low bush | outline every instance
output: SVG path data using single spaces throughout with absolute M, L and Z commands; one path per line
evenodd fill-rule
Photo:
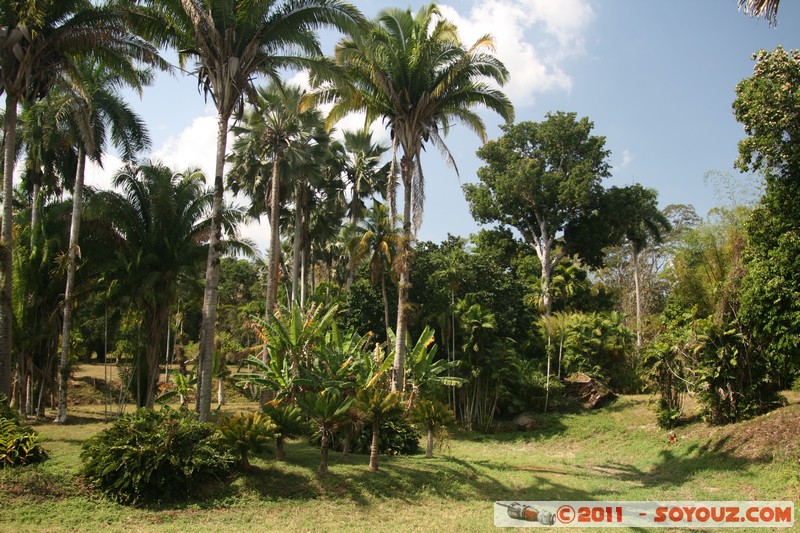
M 110 428 L 84 442 L 81 458 L 84 463 L 82 473 L 92 487 L 119 503 L 137 505 L 150 502 L 171 501 L 186 498 L 199 483 L 224 476 L 230 472 L 234 459 L 218 431 L 211 424 L 199 423 L 193 413 L 165 408 L 159 411 L 141 409 L 120 419 Z
M 259 413 L 252 413 L 248 415 L 241 413 L 236 415 L 223 417 L 218 422 L 219 431 L 225 444 L 237 456 L 239 467 L 246 468 L 250 466 L 249 457 L 263 455 L 268 449 L 268 445 L 276 436 L 276 427 L 270 418 Z
M 422 435 L 412 422 L 405 418 L 393 418 L 380 421 L 379 442 L 379 453 L 383 455 L 411 455 L 420 453 L 420 440 Z M 351 453 L 369 455 L 372 436 L 372 424 L 365 424 L 361 431 L 355 435 L 351 443 Z M 342 452 L 343 438 L 334 438 L 331 449 Z M 318 436 L 314 441 L 315 446 L 320 444 Z
M 39 434 L 32 428 L 23 423 L 17 414 L 9 406 L 5 396 L 0 396 L 0 468 L 27 465 L 43 461 L 48 455 L 42 446 Z

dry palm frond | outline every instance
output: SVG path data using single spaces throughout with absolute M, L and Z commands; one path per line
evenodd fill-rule
M 744 11 L 745 14 L 754 17 L 767 19 L 771 25 L 777 25 L 777 14 L 780 0 L 739 0 L 739 9 Z

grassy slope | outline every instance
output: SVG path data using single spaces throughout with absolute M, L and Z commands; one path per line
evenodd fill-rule
M 73 425 L 38 424 L 52 458 L 41 466 L 0 472 L 0 531 L 76 530 L 191 531 L 493 531 L 493 500 L 744 500 L 757 499 L 800 500 L 800 465 L 796 446 L 800 432 L 800 405 L 794 404 L 770 415 L 734 426 L 710 429 L 699 423 L 677 430 L 678 444 L 669 444 L 667 434 L 656 427 L 650 399 L 644 396 L 624 397 L 603 410 L 569 415 L 539 417 L 539 428 L 531 432 L 493 435 L 456 435 L 433 461 L 421 457 L 381 458 L 381 474 L 369 474 L 366 457 L 356 456 L 347 464 L 332 453 L 331 472 L 325 479 L 315 475 L 319 452 L 298 441 L 288 445 L 288 464 L 256 459 L 253 470 L 235 480 L 204 488 L 203 498 L 197 503 L 160 508 L 130 509 L 91 496 L 74 476 L 79 467 L 80 443 L 104 427 L 102 406 L 77 406 Z

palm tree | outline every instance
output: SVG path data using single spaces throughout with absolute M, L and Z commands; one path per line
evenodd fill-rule
M 423 427 L 427 433 L 426 458 L 433 458 L 433 447 L 434 435 L 437 429 L 443 428 L 455 422 L 455 417 L 453 411 L 445 404 L 439 401 L 423 399 L 416 404 L 412 412 L 412 420 Z
M 389 163 L 381 163 L 384 154 L 388 151 L 388 147 L 373 141 L 372 133 L 366 128 L 360 130 L 344 132 L 344 154 L 345 158 L 344 171 L 351 193 L 349 208 L 350 224 L 356 226 L 366 207 L 362 199 L 379 195 L 386 196 L 386 185 L 389 169 Z
M 0 242 L 3 284 L 0 296 L 0 391 L 10 394 L 12 330 L 11 318 L 12 272 L 12 205 L 17 119 L 17 107 L 20 102 L 31 102 L 41 98 L 46 94 L 60 73 L 73 70 L 75 63 L 90 54 L 111 69 L 125 69 L 134 59 L 166 67 L 154 48 L 141 39 L 131 34 L 116 5 L 95 6 L 90 0 L 61 0 L 57 2 L 41 0 L 6 0 L 0 8 L 0 94 L 5 93 L 5 103 L 2 229 L 0 233 Z
M 366 125 L 381 117 L 390 129 L 393 140 L 393 154 L 399 146 L 403 151 L 399 167 L 404 192 L 403 245 L 399 258 L 398 314 L 396 331 L 395 368 L 392 390 L 403 390 L 406 320 L 410 273 L 409 259 L 413 240 L 412 225 L 418 230 L 422 217 L 425 197 L 424 176 L 420 157 L 424 144 L 430 142 L 442 152 L 450 163 L 454 161 L 443 140 L 451 125 L 460 121 L 485 140 L 485 124 L 472 108 L 482 106 L 494 111 L 507 121 L 513 120 L 513 108 L 507 97 L 484 80 L 504 84 L 509 75 L 503 64 L 492 55 L 493 41 L 488 35 L 480 38 L 468 49 L 461 45 L 455 25 L 444 19 L 435 5 L 428 5 L 413 16 L 410 10 L 389 9 L 382 11 L 371 25 L 351 38 L 341 41 L 336 48 L 335 59 L 345 70 L 350 80 L 348 85 L 324 88 L 317 92 L 315 101 L 335 102 L 327 121 L 332 124 L 351 112 L 366 112 Z M 387 194 L 393 215 L 396 180 L 391 176 Z
M 212 223 L 206 270 L 199 358 L 200 378 L 198 382 L 197 410 L 203 422 L 210 418 L 213 350 L 217 310 L 224 183 L 223 178 L 228 127 L 232 114 L 243 111 L 244 95 L 256 96 L 252 81 L 259 74 L 278 81 L 282 68 L 305 68 L 323 75 L 325 63 L 318 59 L 321 54 L 315 30 L 322 27 L 352 30 L 361 20 L 361 15 L 355 8 L 339 0 L 267 0 L 256 2 L 249 0 L 129 0 L 134 3 L 145 4 L 151 15 L 145 23 L 135 25 L 133 29 L 177 49 L 182 67 L 190 56 L 198 61 L 195 71 L 199 86 L 215 102 L 218 118 L 214 195 L 211 217 Z
M 401 248 L 403 239 L 400 230 L 394 226 L 386 206 L 376 201 L 367 213 L 365 219 L 353 229 L 354 233 L 348 245 L 351 252 L 350 271 L 354 272 L 357 266 L 367 258 L 370 266 L 370 281 L 374 284 L 380 282 L 383 301 L 387 344 L 387 354 L 392 350 L 389 344 L 390 316 L 386 285 L 386 272 L 392 268 L 396 251 Z
M 640 269 L 640 258 L 642 251 L 651 245 L 661 243 L 663 239 L 663 235 L 671 229 L 671 225 L 665 215 L 658 209 L 657 200 L 657 192 L 652 189 L 647 189 L 637 184 L 632 186 L 612 190 L 612 194 L 616 193 L 619 197 L 617 201 L 618 213 L 624 238 L 631 244 L 631 262 L 633 267 L 636 310 L 636 344 L 637 350 L 641 348 L 642 341 L 641 326 L 642 311 Z
M 738 5 L 740 10 L 743 9 L 745 13 L 753 17 L 762 17 L 768 20 L 771 26 L 777 24 L 777 14 L 780 2 L 780 0 L 739 0 Z
M 357 410 L 361 412 L 364 419 L 372 422 L 372 438 L 370 452 L 369 470 L 375 473 L 378 469 L 379 445 L 379 438 L 380 424 L 382 420 L 402 412 L 402 405 L 400 402 L 400 395 L 394 391 L 390 393 L 380 386 L 375 386 L 363 389 L 357 393 L 355 406 Z
M 48 97 L 56 110 L 54 118 L 64 120 L 75 138 L 74 143 L 77 148 L 77 165 L 74 186 L 63 315 L 61 349 L 59 368 L 59 392 L 58 411 L 55 422 L 66 423 L 68 367 L 75 279 L 77 262 L 85 167 L 87 156 L 101 164 L 107 137 L 122 151 L 123 159 L 131 161 L 137 153 L 150 146 L 149 135 L 140 117 L 133 112 L 119 96 L 118 91 L 124 84 L 141 91 L 142 86 L 151 81 L 151 73 L 137 70 L 130 62 L 124 69 L 115 71 L 93 61 L 76 64 L 75 74 L 71 79 L 58 82 Z
M 104 219 L 110 223 L 106 230 L 117 245 L 115 269 L 119 269 L 117 296 L 129 298 L 135 308 L 142 313 L 142 325 L 146 338 L 143 364 L 147 368 L 144 394 L 140 394 L 140 404 L 152 406 L 159 374 L 159 363 L 170 314 L 170 307 L 175 305 L 180 284 L 194 277 L 207 254 L 207 245 L 211 223 L 208 216 L 213 198 L 211 192 L 205 188 L 205 176 L 198 171 L 190 170 L 177 174 L 163 165 L 150 163 L 122 168 L 114 178 L 113 184 L 123 192 L 109 191 L 98 192 L 91 200 L 90 213 L 96 219 Z M 223 214 L 229 232 L 233 233 L 241 213 L 227 209 Z
M 252 214 L 257 215 L 265 208 L 269 214 L 271 235 L 266 307 L 267 317 L 274 311 L 277 302 L 281 233 L 280 212 L 288 189 L 294 188 L 294 247 L 292 261 L 292 292 L 289 305 L 298 300 L 301 252 L 304 248 L 303 235 L 307 223 L 309 199 L 312 193 L 309 189 L 311 182 L 321 179 L 330 138 L 325 130 L 321 113 L 317 109 L 299 110 L 299 105 L 304 93 L 298 86 L 285 86 L 278 81 L 265 88 L 260 88 L 251 108 L 245 114 L 242 125 L 232 127 L 235 136 L 233 153 L 229 159 L 234 163 L 228 178 L 234 190 L 244 189 L 257 199 L 264 198 L 264 204 L 257 200 L 253 205 Z
M 308 393 L 298 399 L 298 405 L 311 420 L 316 424 L 321 437 L 321 460 L 317 471 L 323 475 L 328 473 L 328 454 L 330 445 L 334 432 L 347 418 L 347 414 L 354 404 L 354 398 L 345 398 L 336 390 L 330 390 L 326 394 Z

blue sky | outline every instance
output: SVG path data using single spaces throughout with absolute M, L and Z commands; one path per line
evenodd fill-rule
M 737 10 L 737 0 L 526 0 L 452 1 L 440 5 L 445 15 L 459 26 L 464 41 L 469 43 L 485 32 L 496 36 L 498 56 L 508 65 L 512 79 L 506 89 L 515 106 L 517 120 L 541 121 L 548 111 L 573 111 L 594 121 L 594 134 L 605 136 L 613 171 L 605 186 L 639 183 L 657 190 L 662 207 L 672 203 L 693 204 L 701 216 L 723 201 L 703 179 L 708 171 L 728 172 L 745 184 L 752 178 L 739 176 L 731 167 L 744 131 L 731 115 L 736 83 L 752 74 L 751 54 L 759 49 L 800 48 L 800 5 L 786 0 L 780 6 L 778 27 L 770 27 L 766 21 L 749 18 Z M 194 163 L 210 171 L 213 167 L 215 123 L 213 106 L 204 102 L 192 77 L 163 75 L 143 95 L 130 102 L 149 125 L 154 142 L 153 156 L 178 169 Z M 427 202 L 419 239 L 441 241 L 448 233 L 466 236 L 479 228 L 470 215 L 460 185 L 474 180 L 481 162 L 475 154 L 480 140 L 464 128 L 453 128 L 447 142 L 457 161 L 460 177 L 446 165 L 432 146 L 423 161 L 427 182 Z M 426 2 L 399 3 L 375 0 L 354 2 L 368 17 L 387 6 L 419 8 Z M 89 180 L 102 185 L 118 163 L 110 156 L 103 171 L 92 170 Z M 245 233 L 262 245 L 267 242 L 265 225 L 251 225 Z M 485 113 L 489 138 L 500 135 L 497 117 Z M 331 50 L 336 36 L 325 33 L 326 46 Z M 347 123 L 356 127 L 357 119 Z

